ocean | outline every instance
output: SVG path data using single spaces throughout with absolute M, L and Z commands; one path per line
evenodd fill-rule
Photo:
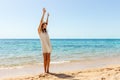
M 111 57 L 120 56 L 120 39 L 51 39 L 52 47 L 51 59 L 51 63 L 55 64 L 60 63 L 75 61 L 87 60 L 100 58 Z M 14 67 L 19 66 L 31 65 L 42 64 L 43 62 L 43 58 L 40 40 L 38 39 L 0 39 L 0 68 Z

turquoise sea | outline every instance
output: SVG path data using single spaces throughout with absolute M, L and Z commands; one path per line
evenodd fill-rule
M 52 47 L 53 49 L 51 55 L 51 63 L 55 64 L 58 63 L 74 61 L 79 60 L 79 61 L 82 60 L 96 59 L 97 58 L 120 56 L 120 39 L 51 39 Z M 0 39 L 0 68 L 7 67 L 21 66 L 28 65 L 39 64 L 43 63 L 43 57 L 41 49 L 41 44 L 39 39 Z

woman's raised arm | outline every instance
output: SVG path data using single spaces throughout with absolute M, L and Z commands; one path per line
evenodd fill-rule
M 46 13 L 46 9 L 44 7 L 43 9 L 43 14 L 41 19 L 40 22 L 38 29 L 39 34 L 41 30 L 41 26 L 43 22 L 45 13 Z
M 48 23 L 49 13 L 48 13 L 46 22 L 48 26 Z

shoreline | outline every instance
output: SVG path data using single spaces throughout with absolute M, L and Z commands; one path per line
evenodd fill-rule
M 120 60 L 120 55 L 114 55 L 116 56 L 112 56 L 100 57 L 95 57 L 85 58 L 81 58 L 78 60 L 73 60 L 63 61 L 65 60 L 61 61 L 54 61 L 52 62 L 51 60 L 50 64 L 53 65 L 64 64 L 75 63 L 73 62 L 78 63 L 87 63 L 85 62 L 89 63 L 94 62 L 96 64 L 98 62 L 102 62 L 105 64 L 110 64 L 112 61 L 113 65 L 114 63 L 118 64 L 119 63 L 120 65 L 120 62 L 117 61 Z M 32 64 L 28 64 L 20 65 L 20 64 L 13 66 L 15 65 L 11 66 L 0 66 L 0 70 L 5 69 L 15 69 L 28 67 L 35 66 L 41 66 L 44 64 L 40 62 L 38 63 L 39 62 L 35 63 L 33 62 Z M 103 65 L 101 63 L 98 65 Z M 104 61 L 105 61 L 106 62 L 104 62 Z
M 114 66 L 120 66 L 120 62 L 117 61 L 120 60 L 120 58 L 112 57 L 114 58 L 108 58 L 98 59 L 90 60 L 78 61 L 74 61 L 66 63 L 55 64 L 51 64 L 50 67 L 50 72 L 55 73 L 61 73 L 72 72 L 76 72 L 90 69 L 91 70 L 96 68 L 97 69 L 105 68 L 105 67 L 107 68 L 112 66 L 116 67 Z M 3 79 L 10 78 L 14 78 L 24 76 L 31 76 L 41 74 L 45 73 L 44 72 L 43 65 L 32 65 L 34 66 L 29 66 L 17 68 L 5 69 L 0 69 L 0 80 Z

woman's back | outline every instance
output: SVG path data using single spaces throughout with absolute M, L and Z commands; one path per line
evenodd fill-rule
M 49 36 L 47 32 L 43 32 L 39 33 L 39 34 L 41 41 L 43 53 L 51 53 L 52 49 L 50 41 Z

